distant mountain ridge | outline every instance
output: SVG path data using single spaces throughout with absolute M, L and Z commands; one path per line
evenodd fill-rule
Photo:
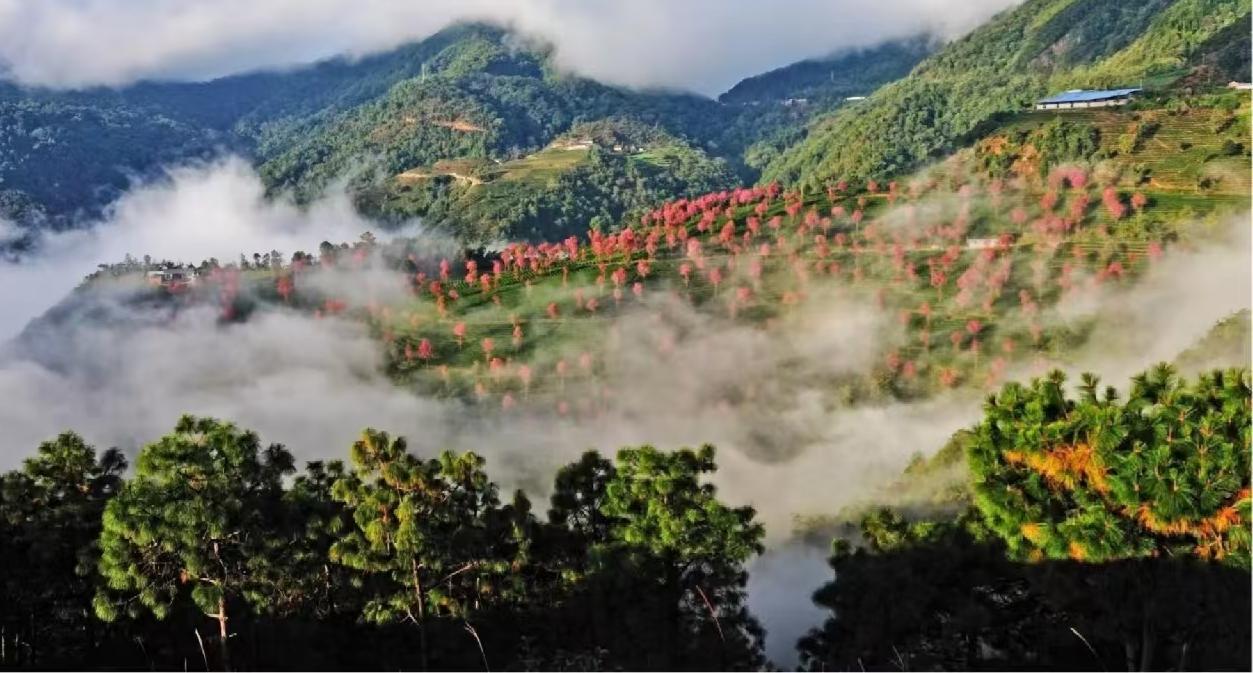
M 135 180 L 156 176 L 167 165 L 233 151 L 253 160 L 268 191 L 308 202 L 345 177 L 365 214 L 392 220 L 417 216 L 471 242 L 544 237 L 618 221 L 648 203 L 760 181 L 819 186 L 834 180 L 894 176 L 963 147 L 1001 116 L 1021 110 L 1036 97 L 1057 89 L 1193 79 L 1248 78 L 1249 8 L 1236 0 L 1028 0 L 946 46 L 920 37 L 794 64 L 745 79 L 715 100 L 691 94 L 630 90 L 563 73 L 552 65 L 550 48 L 484 24 L 457 24 L 419 42 L 361 59 L 338 58 L 291 70 L 238 75 L 203 83 L 142 83 L 127 88 L 61 92 L 25 89 L 0 82 L 0 217 L 28 227 L 72 227 L 95 218 Z M 578 161 L 543 153 L 553 141 L 581 125 L 598 123 L 666 139 L 646 152 L 596 151 Z M 504 166 L 475 178 L 492 187 L 426 169 L 448 161 Z M 846 97 L 869 97 L 847 108 Z M 431 177 L 397 181 L 402 174 Z
M 569 205 L 556 215 L 564 220 L 619 217 L 629 205 L 646 197 L 671 198 L 756 179 L 756 168 L 795 137 L 809 117 L 834 105 L 826 102 L 801 110 L 771 105 L 747 111 L 693 94 L 628 90 L 561 73 L 552 66 L 548 46 L 521 39 L 500 27 L 460 23 L 419 42 L 360 59 L 337 58 L 286 71 L 242 74 L 201 83 L 146 82 L 123 88 L 53 91 L 0 84 L 0 216 L 27 226 L 69 227 L 96 217 L 135 180 L 157 175 L 164 165 L 230 151 L 252 157 L 271 193 L 290 192 L 302 201 L 316 197 L 332 181 L 350 172 L 366 208 L 385 203 L 388 217 L 441 214 L 466 194 L 447 194 L 446 184 L 422 196 L 399 199 L 387 193 L 392 176 L 442 160 L 509 161 L 538 151 L 577 125 L 611 118 L 649 126 L 669 140 L 689 170 L 676 180 L 635 173 L 624 166 L 602 166 L 596 207 Z M 786 69 L 744 82 L 727 95 L 764 86 L 781 96 L 813 96 L 818 88 L 837 93 L 869 90 L 907 68 L 918 56 L 908 48 L 890 47 L 863 52 L 860 63 L 846 59 L 847 73 L 828 71 L 822 83 Z M 547 209 L 530 203 L 545 192 L 545 184 L 532 183 L 519 197 L 519 208 L 535 214 L 476 225 L 480 232 L 522 236 Z M 873 52 L 892 62 L 868 75 L 863 66 Z M 753 145 L 768 139 L 765 149 Z
M 844 50 L 823 58 L 807 59 L 760 74 L 746 78 L 718 97 L 719 101 L 725 103 L 759 103 L 785 100 L 791 98 L 804 98 L 818 100 L 867 95 L 884 82 L 897 79 L 905 75 L 919 62 L 939 46 L 939 41 L 927 35 L 920 35 L 912 38 L 891 41 L 866 49 Z

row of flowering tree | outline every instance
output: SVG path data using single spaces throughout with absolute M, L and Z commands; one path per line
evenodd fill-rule
M 381 243 L 368 236 L 351 245 L 323 245 L 318 256 L 298 252 L 289 264 L 268 270 L 260 288 L 248 286 L 259 274 L 228 267 L 211 269 L 201 291 L 217 298 L 227 320 L 247 319 L 259 299 L 327 318 L 364 319 L 386 347 L 388 373 L 429 393 L 461 397 L 508 410 L 536 404 L 560 414 L 595 415 L 604 405 L 590 403 L 626 383 L 605 378 L 613 355 L 612 325 L 623 313 L 656 312 L 656 307 L 675 298 L 718 320 L 747 323 L 766 330 L 785 349 L 789 314 L 803 314 L 815 298 L 844 290 L 896 317 L 903 334 L 877 358 L 872 378 L 897 394 L 917 396 L 960 385 L 995 387 L 1017 361 L 1042 371 L 1062 344 L 1053 335 L 1075 333 L 1050 308 L 1133 280 L 1160 257 L 1169 232 L 1150 218 L 1138 223 L 1139 234 L 1110 228 L 1118 219 L 1091 204 L 1129 204 L 1141 213 L 1148 200 L 1097 184 L 1082 167 L 1062 166 L 1041 182 L 984 179 L 959 172 L 883 184 L 834 182 L 822 191 L 787 190 L 776 184 L 724 191 L 665 203 L 615 231 L 591 231 L 586 238 L 509 244 L 496 252 L 449 256 L 416 241 Z M 410 292 L 407 302 L 385 293 L 364 300 L 359 292 L 336 292 L 336 283 L 351 284 L 353 273 L 370 273 L 381 265 L 403 272 Z M 652 348 L 662 358 L 673 345 L 662 339 L 616 347 Z
M 1095 216 L 1086 209 L 1088 179 L 1067 168 L 1063 199 L 1073 206 L 1066 217 L 1051 214 L 1060 197 L 1040 207 L 1021 185 L 973 180 L 956 189 L 950 205 L 936 184 L 833 186 L 823 195 L 788 192 L 775 185 L 727 191 L 667 203 L 617 232 L 590 232 L 588 239 L 509 245 L 491 262 L 467 261 L 464 273 L 445 259 L 436 272 L 417 271 L 413 277 L 414 305 L 371 310 L 397 371 L 436 390 L 496 402 L 507 410 L 526 400 L 565 410 L 577 396 L 565 390 L 572 373 L 598 376 L 602 368 L 572 369 L 577 353 L 551 358 L 543 338 L 565 322 L 593 335 L 580 348 L 598 362 L 607 356 L 603 323 L 626 311 L 652 311 L 657 300 L 674 297 L 716 317 L 768 325 L 829 287 L 845 287 L 898 314 L 907 333 L 906 346 L 884 354 L 882 368 L 902 386 L 923 389 L 960 384 L 995 385 L 1013 360 L 1048 353 L 1048 315 L 1040 309 L 1136 275 L 1162 251 L 1158 242 L 1127 244 L 1099 226 L 1080 226 Z M 973 234 L 990 228 L 1002 233 L 971 244 Z

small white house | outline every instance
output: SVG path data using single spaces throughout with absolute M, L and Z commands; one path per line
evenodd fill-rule
M 152 285 L 167 287 L 185 286 L 195 283 L 199 273 L 192 267 L 174 267 L 147 271 L 145 275 L 147 282 Z
M 1232 81 L 1227 84 L 1227 88 L 1231 89 L 1240 90 L 1253 90 L 1253 83 Z

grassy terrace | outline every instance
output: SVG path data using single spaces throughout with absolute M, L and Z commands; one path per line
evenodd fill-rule
M 1147 169 L 1148 181 L 1142 188 L 1160 195 L 1166 192 L 1197 195 L 1203 198 L 1237 196 L 1246 199 L 1251 187 L 1248 154 L 1249 105 L 1246 101 L 1233 112 L 1213 107 L 1176 112 L 1164 110 L 1093 109 L 1066 111 L 1034 111 L 1022 114 L 1000 128 L 1002 132 L 1036 129 L 1053 120 L 1059 119 L 1092 126 L 1100 132 L 1100 150 L 1125 167 L 1121 186 L 1132 187 L 1137 179 L 1135 168 L 1140 165 Z M 1125 152 L 1126 136 L 1136 133 L 1137 126 L 1141 128 L 1142 138 L 1135 142 L 1132 152 Z M 1228 154 L 1231 142 L 1241 145 L 1243 150 L 1235 155 Z M 1209 179 L 1209 186 L 1201 186 L 1202 179 Z

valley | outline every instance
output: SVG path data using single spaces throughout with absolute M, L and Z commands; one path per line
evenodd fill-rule
M 114 89 L 45 90 L 0 83 L 0 283 L 80 272 L 85 278 L 1 346 L 0 553 L 12 568 L 0 582 L 0 667 L 522 670 L 1242 670 L 1249 662 L 1250 479 L 1251 133 L 1249 7 L 1231 0 L 1025 0 L 958 36 L 919 35 L 805 60 L 746 78 L 718 97 L 605 84 L 561 68 L 556 46 L 490 23 L 464 22 L 382 53 L 198 82 L 139 82 Z M 1033 109 L 1046 96 L 1122 88 L 1111 107 Z

